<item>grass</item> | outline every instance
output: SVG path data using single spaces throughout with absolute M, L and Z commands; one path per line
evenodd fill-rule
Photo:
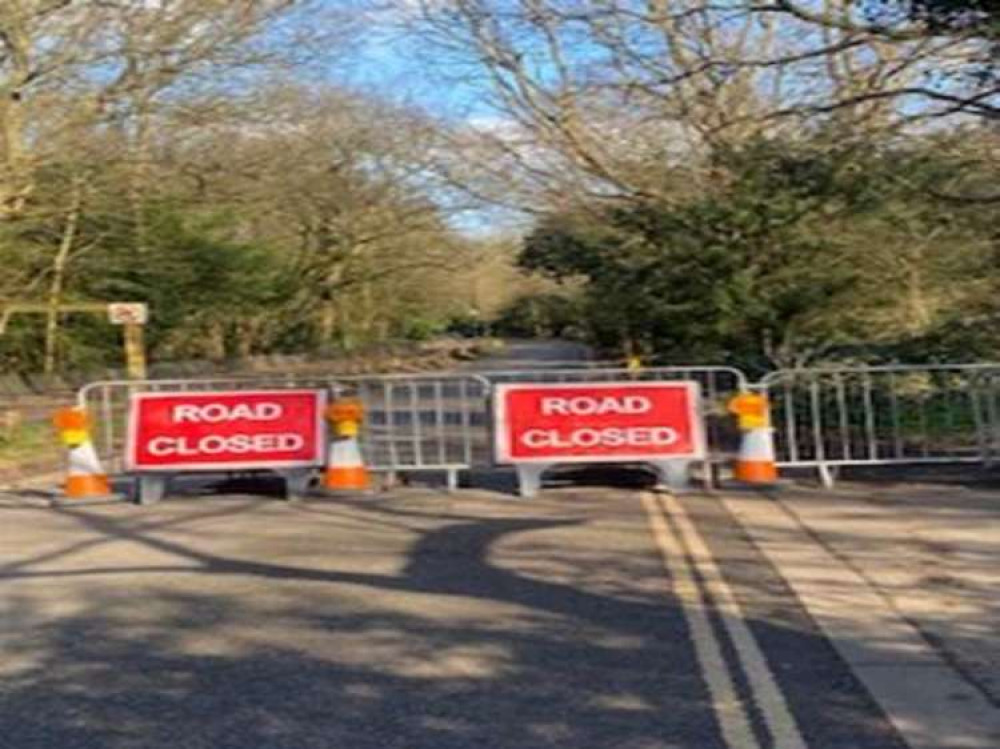
M 56 463 L 61 459 L 63 452 L 53 428 L 47 420 L 23 422 L 8 428 L 0 428 L 0 471 L 12 470 L 42 463 Z

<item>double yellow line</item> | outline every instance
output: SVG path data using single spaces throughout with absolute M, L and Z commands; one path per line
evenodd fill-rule
M 673 592 L 681 605 L 693 642 L 699 666 L 706 681 L 724 740 L 730 749 L 762 749 L 762 744 L 753 728 L 748 705 L 740 699 L 731 666 L 725 660 L 722 637 L 728 638 L 749 686 L 753 702 L 776 749 L 808 749 L 761 650 L 749 629 L 740 604 L 722 575 L 714 558 L 680 502 L 674 495 L 643 493 L 642 500 L 654 537 L 673 585 Z M 722 624 L 720 631 L 715 628 L 708 612 L 713 608 Z

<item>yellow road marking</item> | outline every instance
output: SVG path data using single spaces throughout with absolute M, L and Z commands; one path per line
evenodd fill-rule
M 748 627 L 742 608 L 722 575 L 714 558 L 680 502 L 671 494 L 660 499 L 662 508 L 667 517 L 672 519 L 679 535 L 689 551 L 692 563 L 700 573 L 705 588 L 713 600 L 735 648 L 748 680 L 754 698 L 777 747 L 784 749 L 807 749 L 806 744 L 760 648 Z
M 696 657 L 707 684 L 723 738 L 730 749 L 761 749 L 746 713 L 738 697 L 732 677 L 725 663 L 720 645 L 709 621 L 706 606 L 688 563 L 681 543 L 667 524 L 665 513 L 652 495 L 643 493 L 641 499 L 650 523 L 653 535 L 673 584 L 673 591 L 680 602 L 694 645 Z

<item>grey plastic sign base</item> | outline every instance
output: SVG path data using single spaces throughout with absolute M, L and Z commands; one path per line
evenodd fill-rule
M 674 491 L 684 491 L 690 487 L 690 467 L 695 461 L 689 458 L 678 458 L 674 459 L 655 461 L 643 461 L 643 463 L 652 466 L 658 474 L 660 487 Z M 516 467 L 520 496 L 528 498 L 535 497 L 541 489 L 543 473 L 561 463 L 557 461 L 550 463 L 517 463 Z
M 150 505 L 155 504 L 162 500 L 166 494 L 168 484 L 174 473 L 146 473 L 138 475 L 136 500 L 138 505 Z M 309 468 L 282 469 L 274 472 L 283 478 L 285 487 L 285 500 L 294 501 L 308 496 L 310 484 L 313 476 L 313 470 Z

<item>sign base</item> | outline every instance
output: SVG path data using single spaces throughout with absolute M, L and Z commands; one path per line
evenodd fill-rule
M 168 484 L 174 474 L 162 472 L 140 474 L 137 478 L 135 499 L 137 504 L 145 506 L 155 504 L 161 501 L 166 495 Z M 288 501 L 293 501 L 305 498 L 309 495 L 309 489 L 314 473 L 312 469 L 305 468 L 301 469 L 289 469 L 273 471 L 284 481 L 284 498 Z
M 291 469 L 291 470 L 276 471 L 283 479 L 285 484 L 285 499 L 289 501 L 293 501 L 306 498 L 310 492 L 310 485 L 315 471 L 308 469 Z
M 693 460 L 685 458 L 642 462 L 654 469 L 658 477 L 657 489 L 679 492 L 688 490 L 690 486 L 690 471 Z M 528 498 L 535 497 L 541 489 L 543 474 L 560 463 L 520 463 L 515 465 L 517 474 L 519 496 Z
M 657 489 L 678 492 L 687 491 L 691 486 L 691 466 L 694 461 L 687 459 L 676 459 L 660 461 L 650 461 L 649 465 L 655 469 L 660 479 Z
M 140 505 L 150 505 L 155 504 L 162 500 L 165 495 L 168 482 L 170 478 L 170 474 L 154 473 L 138 475 L 137 484 L 137 491 L 136 502 Z
M 541 489 L 541 482 L 542 476 L 546 470 L 551 468 L 556 464 L 539 464 L 535 463 L 529 464 L 522 463 L 516 465 L 519 496 L 529 498 L 535 497 Z

